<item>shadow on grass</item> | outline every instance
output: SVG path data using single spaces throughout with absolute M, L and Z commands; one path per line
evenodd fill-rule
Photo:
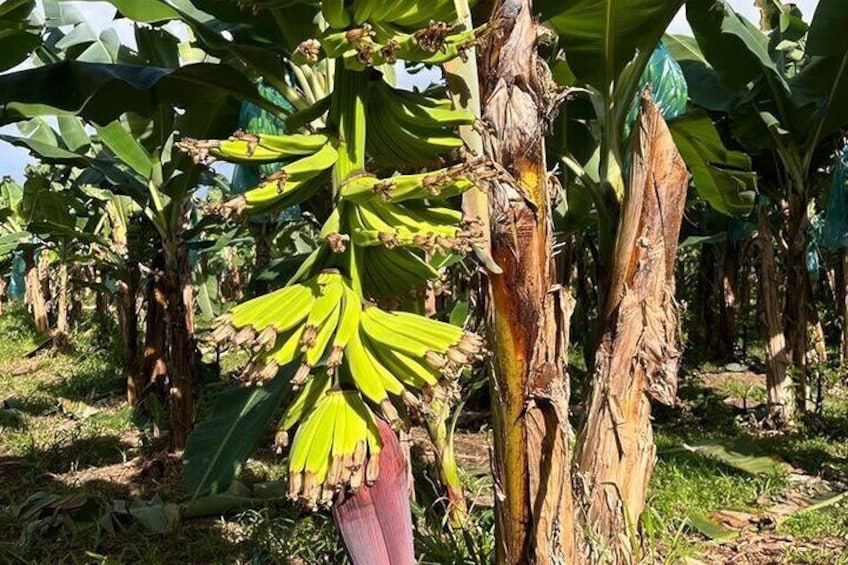
M 798 429 L 781 433 L 757 433 L 756 423 L 763 420 L 766 414 L 764 405 L 758 405 L 747 409 L 739 408 L 725 402 L 725 398 L 714 390 L 689 379 L 682 384 L 679 393 L 683 407 L 668 407 L 656 406 L 653 412 L 659 454 L 661 458 L 671 457 L 689 459 L 693 455 L 668 451 L 685 443 L 692 445 L 701 441 L 720 440 L 731 442 L 738 449 L 756 456 L 760 455 L 777 456 L 793 466 L 812 474 L 819 474 L 826 470 L 844 480 L 848 478 L 848 459 L 842 455 L 846 450 L 845 440 L 848 435 L 848 414 L 830 411 L 822 415 L 808 415 Z

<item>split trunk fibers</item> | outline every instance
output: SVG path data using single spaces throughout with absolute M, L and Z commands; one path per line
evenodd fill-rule
M 117 310 L 120 326 L 123 351 L 125 357 L 124 370 L 124 375 L 127 385 L 127 401 L 130 406 L 137 406 L 142 398 L 142 393 L 145 387 L 144 375 L 141 370 L 139 347 L 138 314 L 136 307 L 136 301 L 138 293 L 138 281 L 140 274 L 137 264 L 128 268 L 126 279 L 117 282 L 118 297 Z
M 490 198 L 492 256 L 503 274 L 490 274 L 486 304 L 490 344 L 494 355 L 491 364 L 494 431 L 494 459 L 497 563 L 512 565 L 574 562 L 574 526 L 571 493 L 568 410 L 569 388 L 565 373 L 569 300 L 556 284 L 552 248 L 551 203 L 545 155 L 544 131 L 548 92 L 544 64 L 536 56 L 536 42 L 539 25 L 533 16 L 532 0 L 502 0 L 496 3 L 489 25 L 495 30 L 482 51 L 481 76 L 484 105 L 483 118 L 491 133 L 484 141 L 485 153 L 504 170 L 500 178 L 492 183 Z
M 763 330 L 765 347 L 767 398 L 770 421 L 776 427 L 784 427 L 794 419 L 796 404 L 791 379 L 788 369 L 790 364 L 785 334 L 782 324 L 774 246 L 775 242 L 766 207 L 761 207 L 758 213 L 758 237 L 756 242 L 759 250 L 759 260 L 760 274 L 759 279 L 760 307 L 764 320 Z
M 674 267 L 689 178 L 689 174 L 658 108 L 647 93 L 642 97 L 640 117 L 634 134 L 631 173 L 619 223 L 606 302 L 601 311 L 599 344 L 596 354 L 591 390 L 583 423 L 577 442 L 575 494 L 586 539 L 577 562 L 622 564 L 639 561 L 638 520 L 645 506 L 647 490 L 655 459 L 655 450 L 650 419 L 652 400 L 671 405 L 676 397 L 679 356 L 676 344 L 678 309 L 674 301 Z
M 47 301 L 43 289 L 39 266 L 36 260 L 34 250 L 29 249 L 24 251 L 24 259 L 26 267 L 25 283 L 26 287 L 26 301 L 30 305 L 36 331 L 40 334 L 47 332 L 49 328 L 47 305 Z
M 807 358 L 810 342 L 808 338 L 810 320 L 809 313 L 811 290 L 806 264 L 807 244 L 807 230 L 809 226 L 809 215 L 806 191 L 800 190 L 790 191 L 786 224 L 787 245 L 786 256 L 786 291 L 783 316 L 783 327 L 787 342 L 788 355 L 794 367 L 798 382 L 798 392 L 796 397 L 797 409 L 804 413 L 808 408 L 811 396 L 807 372 Z

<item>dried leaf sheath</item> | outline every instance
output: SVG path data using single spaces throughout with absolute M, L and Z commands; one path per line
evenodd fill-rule
M 552 258 L 551 210 L 545 154 L 544 131 L 547 97 L 543 63 L 536 56 L 537 21 L 533 18 L 530 0 L 498 2 L 489 24 L 496 31 L 483 51 L 484 119 L 492 134 L 485 140 L 486 154 L 506 172 L 501 179 L 493 182 L 490 203 L 492 223 L 492 256 L 504 273 L 490 276 L 487 313 L 494 355 L 492 359 L 496 505 L 497 562 L 509 564 L 573 562 L 573 530 L 568 447 L 568 384 L 564 374 L 566 349 L 563 335 L 568 323 L 564 298 L 556 291 Z
M 639 125 L 636 134 L 629 187 L 623 206 L 614 258 L 608 303 L 605 307 L 601 338 L 596 357 L 593 384 L 585 421 L 578 440 L 576 485 L 588 540 L 594 540 L 581 557 L 588 562 L 597 562 L 600 547 L 618 564 L 636 561 L 635 528 L 644 507 L 647 489 L 655 458 L 655 449 L 650 421 L 651 400 L 672 405 L 677 391 L 678 352 L 676 348 L 677 308 L 674 302 L 674 264 L 688 185 L 689 175 L 659 110 L 647 94 L 643 95 Z M 621 536 L 621 532 L 628 532 L 630 540 Z

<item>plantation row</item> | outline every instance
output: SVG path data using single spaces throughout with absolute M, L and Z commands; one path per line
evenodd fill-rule
M 0 186 L 0 296 L 25 302 L 43 347 L 73 348 L 72 332 L 93 310 L 117 319 L 127 402 L 184 463 L 187 488 L 194 498 L 226 492 L 251 454 L 273 434 L 290 499 L 309 509 L 330 508 L 354 563 L 414 563 L 408 442 L 411 426 L 426 430 L 444 499 L 445 527 L 462 531 L 469 519 L 469 505 L 453 439 L 465 405 L 483 413 L 491 431 L 497 563 L 630 563 L 646 556 L 640 525 L 657 456 L 651 421 L 677 407 L 681 362 L 733 363 L 755 350 L 764 363 L 765 407 L 756 425 L 780 434 L 793 433 L 829 401 L 830 369 L 848 358 L 848 151 L 843 132 L 848 124 L 848 4 L 823 0 L 808 19 L 792 4 L 760 1 L 761 21 L 750 23 L 725 0 L 478 0 L 145 0 L 111 0 L 117 20 L 132 22 L 133 38 L 93 30 L 81 8 L 58 0 L 5 0 L 0 6 L 0 96 L 0 124 L 15 124 L 19 133 L 0 136 L 36 158 L 20 183 L 6 176 Z M 250 390 L 219 402 L 209 415 L 199 408 L 209 362 L 238 364 L 236 385 Z M 666 34 L 671 19 L 684 7 L 694 38 Z M 587 373 L 568 375 L 578 356 Z

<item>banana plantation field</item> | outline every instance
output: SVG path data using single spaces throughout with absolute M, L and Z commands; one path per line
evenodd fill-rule
M 645 563 L 848 564 L 848 1 L 837 0 L 0 0 L 0 564 L 115 563 L 626 565 Z

